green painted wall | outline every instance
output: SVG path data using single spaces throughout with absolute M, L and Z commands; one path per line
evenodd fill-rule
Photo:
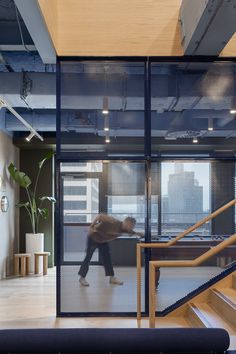
M 43 150 L 33 149 L 34 150 L 20 149 L 20 170 L 26 173 L 34 181 L 38 170 L 38 161 L 42 160 L 45 156 L 49 150 L 41 149 Z M 49 267 L 54 267 L 54 207 L 49 204 L 48 202 L 47 206 L 50 210 L 50 214 L 47 220 L 42 220 L 40 226 L 40 232 L 44 233 L 45 237 L 44 242 L 44 250 L 51 252 L 49 259 Z M 46 162 L 42 169 L 38 186 L 38 195 L 40 196 L 44 195 L 53 196 L 54 194 L 54 163 L 53 159 Z M 20 212 L 20 251 L 23 252 L 25 251 L 25 233 L 32 232 L 28 216 L 23 208 Z M 21 189 L 20 192 L 20 200 L 22 201 L 26 200 L 25 190 Z

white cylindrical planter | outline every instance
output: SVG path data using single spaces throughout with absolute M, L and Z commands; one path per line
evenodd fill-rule
M 31 254 L 30 263 L 30 273 L 34 273 L 34 253 L 37 252 L 43 252 L 44 250 L 44 234 L 42 233 L 32 234 L 34 233 L 26 233 L 26 253 L 27 253 Z M 39 271 L 42 272 L 43 270 L 43 262 L 42 257 L 40 257 L 39 262 Z

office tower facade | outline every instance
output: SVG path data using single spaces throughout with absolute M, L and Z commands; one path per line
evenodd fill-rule
M 168 195 L 167 199 L 163 205 L 163 210 L 168 216 L 166 221 L 170 223 L 194 223 L 198 220 L 203 216 L 203 186 L 200 186 L 198 180 L 197 180 L 193 171 L 184 171 L 184 164 L 175 164 L 175 169 L 174 173 L 170 174 L 168 182 Z

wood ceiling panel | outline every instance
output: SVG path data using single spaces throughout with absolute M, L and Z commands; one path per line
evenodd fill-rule
M 179 24 L 178 19 L 181 0 L 49 0 L 38 0 L 41 9 L 58 55 L 71 56 L 165 56 L 180 56 L 184 54 L 181 45 Z M 236 35 L 234 35 L 222 52 L 220 56 L 236 56 Z
M 236 56 L 236 32 L 231 38 L 229 42 L 227 44 L 223 50 L 220 55 L 222 57 L 228 57 L 226 56 L 231 57 Z
M 69 56 L 73 55 L 106 56 L 146 56 L 181 55 L 183 54 L 180 42 L 180 37 L 178 17 L 181 0 L 68 0 L 52 0 L 57 2 L 54 13 L 57 18 L 57 26 L 55 19 L 51 19 L 53 12 L 52 7 L 55 5 L 50 5 L 51 0 L 39 0 L 39 3 L 50 31 L 53 31 L 52 38 L 58 54 Z M 51 15 L 45 16 L 49 10 Z

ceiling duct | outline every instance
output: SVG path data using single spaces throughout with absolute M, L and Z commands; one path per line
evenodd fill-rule
M 232 37 L 236 30 L 236 23 L 235 19 L 236 13 L 236 0 L 199 0 L 195 1 L 191 0 L 182 0 L 179 14 L 179 18 L 181 31 L 181 42 L 185 55 L 213 55 L 218 56 Z
M 174 140 L 179 138 L 183 139 L 187 139 L 194 138 L 201 136 L 202 134 L 201 130 L 200 130 L 196 128 L 193 120 L 192 117 L 188 116 L 182 112 L 178 112 L 176 116 L 176 117 L 171 124 L 170 128 L 167 132 L 166 136 L 165 137 L 166 140 Z

